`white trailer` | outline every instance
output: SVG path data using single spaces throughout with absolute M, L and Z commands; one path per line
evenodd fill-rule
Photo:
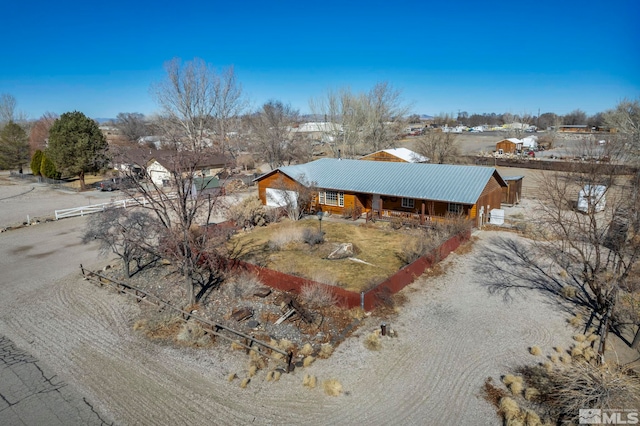
M 605 196 L 607 187 L 603 185 L 585 185 L 583 189 L 579 193 L 577 205 L 577 210 L 587 213 L 590 212 L 599 212 L 605 209 L 606 198 Z

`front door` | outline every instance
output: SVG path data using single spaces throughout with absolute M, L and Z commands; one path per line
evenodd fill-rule
M 380 206 L 380 195 L 378 194 L 373 194 L 372 203 L 372 209 L 375 211 L 379 210 Z

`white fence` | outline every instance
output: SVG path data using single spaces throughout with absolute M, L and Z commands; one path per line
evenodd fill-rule
M 138 206 L 144 206 L 149 202 L 146 197 L 139 198 L 141 199 L 132 198 L 92 205 L 72 208 L 57 210 L 55 210 L 55 219 L 58 220 L 64 218 L 80 216 L 101 212 L 108 208 L 124 208 Z M 154 199 L 173 199 L 177 197 L 177 193 L 170 193 L 163 196 L 154 197 Z

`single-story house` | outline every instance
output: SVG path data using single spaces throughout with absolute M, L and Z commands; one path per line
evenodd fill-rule
M 503 204 L 512 205 L 518 204 L 522 198 L 522 185 L 524 176 L 506 176 L 502 178 L 508 186 L 502 188 L 502 200 L 501 200 Z
M 403 162 L 416 163 L 424 163 L 429 162 L 430 159 L 406 148 L 392 148 L 378 151 L 361 157 L 360 160 L 377 161 Z
M 491 208 L 500 208 L 503 190 L 507 185 L 495 168 L 489 167 L 437 164 L 349 160 L 324 158 L 308 163 L 278 168 L 255 179 L 258 186 L 259 196 L 264 206 L 283 207 L 284 200 L 290 200 L 302 187 L 311 188 L 315 194 L 307 208 L 312 211 L 320 211 L 356 217 L 365 214 L 369 217 L 384 219 L 396 217 L 423 222 L 441 219 L 451 214 L 465 216 L 478 224 Z
M 496 143 L 496 152 L 499 154 L 513 154 L 517 151 L 522 150 L 522 141 L 517 138 L 511 138 L 505 139 L 500 141 Z
M 158 186 L 166 186 L 170 185 L 172 173 L 182 173 L 187 172 L 192 165 L 191 159 L 181 157 L 180 153 L 157 151 L 155 155 L 146 164 L 146 171 L 153 183 Z M 229 166 L 229 160 L 223 155 L 206 155 L 197 159 L 196 165 L 195 176 L 200 177 L 215 176 Z M 187 164 L 184 167 L 182 163 Z
M 193 179 L 191 183 L 191 190 L 190 192 L 193 198 L 195 198 L 199 196 L 208 195 L 216 196 L 221 195 L 225 195 L 225 189 L 222 185 L 219 178 L 214 176 L 208 176 L 206 177 L 198 177 Z

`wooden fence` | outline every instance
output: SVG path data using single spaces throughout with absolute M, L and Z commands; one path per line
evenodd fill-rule
M 102 212 L 108 208 L 124 208 L 138 206 L 145 206 L 150 201 L 145 197 L 141 197 L 139 198 L 131 198 L 103 203 L 65 209 L 55 210 L 55 219 L 57 220 L 70 217 L 84 216 L 85 215 Z M 167 199 L 172 199 L 177 197 L 177 193 L 169 193 L 162 196 Z
M 80 266 L 83 276 L 88 280 L 101 285 L 108 284 L 116 288 L 119 292 L 136 298 L 137 302 L 144 301 L 159 306 L 165 307 L 179 314 L 183 321 L 193 320 L 199 323 L 205 333 L 213 335 L 229 341 L 246 348 L 248 350 L 254 349 L 253 344 L 270 350 L 283 356 L 286 361 L 286 372 L 293 371 L 293 353 L 285 351 L 253 337 L 219 323 L 213 322 L 176 307 L 152 294 L 128 284 L 113 279 L 105 276 L 97 272 L 88 270 L 81 265 Z M 283 360 L 261 350 L 260 354 L 280 362 L 284 361 Z M 235 337 L 232 337 L 221 333 L 226 332 Z M 244 341 L 237 340 L 241 337 Z

